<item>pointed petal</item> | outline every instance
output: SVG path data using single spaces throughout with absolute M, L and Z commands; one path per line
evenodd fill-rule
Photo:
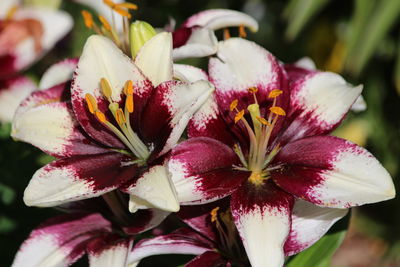
M 170 212 L 165 211 L 157 209 L 148 209 L 144 210 L 140 210 L 130 215 L 132 218 L 133 223 L 128 226 L 124 227 L 123 228 L 124 232 L 129 235 L 133 235 L 141 233 L 153 228 L 159 225 L 170 213 Z
M 64 83 L 72 79 L 72 76 L 76 67 L 78 62 L 78 58 L 73 58 L 71 59 L 66 59 L 54 64 L 49 68 L 48 68 L 42 76 L 42 77 L 39 83 L 39 89 L 44 90 L 42 89 L 50 88 L 61 83 Z
M 229 27 L 240 26 L 242 25 L 248 27 L 251 31 L 256 32 L 258 29 L 258 24 L 256 20 L 250 16 L 244 13 L 232 10 L 226 9 L 212 9 L 200 12 L 188 18 L 183 24 L 184 27 L 203 26 L 201 27 L 209 28 L 215 30 Z
M 199 81 L 189 84 L 173 81 L 161 84 L 156 88 L 147 105 L 143 113 L 141 129 L 143 135 L 147 142 L 154 143 L 156 150 L 161 149 L 160 155 L 164 154 L 176 145 L 192 115 L 201 107 L 213 91 L 212 85 L 206 81 Z
M 169 234 L 141 240 L 136 244 L 131 252 L 130 252 L 128 260 L 128 264 L 138 262 L 144 258 L 155 255 L 172 254 L 191 254 L 198 255 L 212 249 L 207 243 L 201 241 L 205 238 L 198 234 L 188 229 L 181 229 L 173 233 Z
M 220 253 L 213 251 L 207 251 L 202 254 L 196 257 L 185 265 L 185 267 L 195 267 L 214 266 L 228 266 Z
M 176 47 L 174 45 L 173 56 L 174 60 L 178 60 L 182 59 L 189 58 L 203 57 L 215 54 L 217 52 L 218 42 L 217 38 L 212 30 L 205 28 L 198 27 L 190 29 L 190 34 L 186 38 L 188 39 L 181 43 L 183 44 Z
M 43 207 L 54 206 L 67 202 L 95 197 L 106 193 L 115 189 L 131 178 L 136 174 L 136 166 L 132 165 L 123 167 L 124 161 L 129 162 L 130 158 L 118 153 L 107 153 L 103 154 L 84 156 L 78 156 L 57 160 L 43 167 L 36 172 L 24 192 L 24 201 L 26 205 Z
M 218 104 L 221 111 L 231 115 L 229 107 L 233 100 L 238 99 L 239 101 L 238 110 L 247 109 L 247 106 L 254 103 L 252 94 L 248 92 L 249 88 L 254 87 L 258 88 L 257 96 L 258 102 L 265 106 L 272 101 L 268 96 L 269 92 L 275 89 L 283 90 L 283 94 L 278 97 L 276 105 L 286 109 L 289 98 L 286 81 L 283 76 L 283 71 L 280 65 L 273 55 L 263 48 L 253 42 L 239 38 L 231 38 L 227 40 L 219 43 L 217 57 L 212 57 L 209 62 L 209 71 L 210 79 L 216 87 L 216 92 Z
M 140 49 L 138 54 L 135 59 L 135 63 L 140 69 L 147 78 L 156 86 L 163 82 L 167 81 L 172 80 L 173 73 L 172 66 L 172 38 L 171 33 L 163 32 L 156 35 L 144 44 L 144 46 Z
M 231 193 L 249 176 L 248 172 L 234 170 L 233 165 L 237 165 L 239 160 L 233 150 L 224 144 L 213 139 L 201 137 L 199 138 L 193 138 L 179 144 L 172 152 L 168 163 L 168 167 L 170 174 L 178 195 L 179 201 L 186 204 L 200 203 L 204 203 L 216 200 L 225 197 Z
M 91 137 L 103 144 L 114 147 L 123 147 L 121 141 L 112 133 L 106 130 L 104 126 L 90 113 L 86 105 L 85 96 L 88 93 L 96 97 L 99 103 L 99 108 L 104 113 L 108 108 L 108 104 L 102 96 L 99 88 L 101 78 L 107 78 L 112 88 L 112 100 L 118 102 L 121 100 L 121 92 L 126 81 L 132 80 L 135 90 L 135 113 L 140 112 L 152 89 L 151 82 L 145 78 L 141 72 L 126 55 L 124 55 L 112 41 L 105 37 L 96 35 L 92 35 L 86 42 L 75 73 L 71 89 L 73 108 L 80 124 Z
M 174 78 L 182 81 L 188 83 L 192 83 L 201 80 L 208 80 L 208 76 L 206 72 L 199 68 L 190 65 L 180 64 L 174 64 L 173 66 Z
M 232 215 L 244 245 L 248 257 L 253 267 L 279 267 L 283 266 L 284 260 L 284 254 L 283 247 L 290 230 L 290 217 L 294 201 L 292 196 L 276 187 L 270 179 L 259 185 L 254 185 L 249 182 L 245 184 L 241 187 L 232 195 L 231 204 Z
M 70 103 L 63 102 L 59 102 L 64 92 L 65 85 L 61 84 L 44 91 L 38 91 L 34 93 L 24 101 L 18 109 L 14 118 L 12 126 L 12 133 L 13 138 L 29 143 L 39 148 L 50 155 L 57 157 L 66 157 L 76 155 L 83 155 L 104 153 L 109 151 L 99 146 L 86 136 L 77 122 L 73 113 Z
M 330 136 L 316 136 L 302 139 L 291 143 L 283 147 L 274 160 L 276 164 L 283 164 L 283 167 L 278 171 L 272 172 L 272 176 L 275 182 L 286 191 L 291 193 L 298 197 L 306 200 L 321 206 L 343 208 L 388 200 L 395 196 L 395 191 L 392 179 L 389 174 L 383 167 L 367 150 L 345 140 Z
M 331 132 L 342 120 L 345 116 L 362 91 L 362 86 L 353 87 L 347 84 L 345 80 L 337 74 L 326 72 L 319 72 L 309 74 L 291 84 L 291 109 L 288 115 L 293 121 L 286 130 L 282 139 L 286 142 L 308 136 L 324 134 Z
M 161 165 L 156 165 L 151 167 L 138 179 L 124 191 L 130 194 L 129 209 L 131 212 L 135 212 L 139 209 L 146 208 L 156 208 L 168 211 L 175 212 L 179 210 L 179 204 L 173 184 L 171 182 L 165 167 Z
M 292 217 L 292 224 L 289 236 L 285 243 L 284 250 L 287 257 L 298 253 L 308 248 L 321 238 L 330 228 L 335 222 L 342 218 L 348 213 L 348 209 L 340 209 L 320 207 L 308 202 L 301 200 L 296 200 L 293 210 Z
M 17 109 L 19 105 L 26 97 L 36 89 L 35 83 L 30 79 L 24 76 L 20 76 L 12 79 L 0 80 L 0 122 L 11 122 Z
M 76 213 L 74 214 L 62 215 L 49 220 L 31 232 L 30 236 L 22 245 L 16 256 L 12 265 L 14 267 L 31 266 L 33 267 L 46 266 L 50 267 L 55 266 L 69 266 L 83 255 L 87 241 L 94 235 L 101 233 L 106 232 L 111 230 L 111 224 L 98 214 L 80 214 Z
M 104 236 L 100 237 L 93 240 L 88 243 L 87 248 L 89 260 L 89 266 L 115 267 L 126 267 L 128 254 L 132 246 L 132 241 L 128 239 L 124 239 L 119 236 L 115 234 L 111 234 Z

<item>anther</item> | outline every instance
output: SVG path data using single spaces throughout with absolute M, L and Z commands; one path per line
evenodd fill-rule
M 269 110 L 273 113 L 277 115 L 284 116 L 286 115 L 286 113 L 281 107 L 275 106 L 274 107 L 270 107 Z
M 8 11 L 6 15 L 6 20 L 8 20 L 12 19 L 18 9 L 18 5 L 15 5 L 11 7 Z
M 133 84 L 131 80 L 129 80 L 125 82 L 124 88 L 124 92 L 126 95 L 130 95 L 133 94 Z
M 93 27 L 93 23 L 94 25 L 92 14 L 85 10 L 82 10 L 81 14 L 82 14 L 84 21 L 86 27 L 90 29 Z
M 268 97 L 269 98 L 275 98 L 282 94 L 283 92 L 284 91 L 277 89 L 272 90 L 269 94 Z
M 247 36 L 247 32 L 246 34 L 245 27 L 242 25 L 240 25 L 239 28 L 239 36 L 243 38 L 246 38 Z
M 215 208 L 210 212 L 211 218 L 211 222 L 216 222 L 217 220 L 218 210 L 221 208 L 217 207 Z
M 129 19 L 131 18 L 131 14 L 127 11 L 125 9 L 119 8 L 118 6 L 112 9 L 119 14 L 124 17 L 127 17 Z
M 121 125 L 125 123 L 126 123 L 126 119 L 124 115 L 124 113 L 120 107 L 118 110 L 117 108 L 116 115 L 116 119 L 118 124 Z
M 137 10 L 138 8 L 138 6 L 136 4 L 130 3 L 125 2 L 125 3 L 116 4 L 116 6 L 123 8 L 134 10 Z
M 256 117 L 258 121 L 262 124 L 268 126 L 272 124 L 270 123 L 264 118 L 258 116 Z
M 95 111 L 95 115 L 100 122 L 102 123 L 106 123 L 107 121 L 105 114 L 100 111 L 96 110 L 98 111 Z
M 230 111 L 233 111 L 235 108 L 236 110 L 236 108 L 238 104 L 238 100 L 236 99 L 232 101 L 230 105 Z
M 93 114 L 98 110 L 98 108 L 96 100 L 92 95 L 87 93 L 85 96 L 85 99 L 90 113 Z
M 223 30 L 223 34 L 224 40 L 226 40 L 230 38 L 231 38 L 231 36 L 229 31 L 230 30 L 226 28 Z
M 101 78 L 100 83 L 101 90 L 104 96 L 109 99 L 111 98 L 112 92 L 111 86 L 107 79 L 105 78 Z
M 242 110 L 235 115 L 234 122 L 236 123 L 243 118 L 245 110 L 244 109 Z
M 248 88 L 248 92 L 253 94 L 258 92 L 258 88 L 256 87 L 250 87 L 252 88 Z
M 107 20 L 106 18 L 101 15 L 99 15 L 99 19 L 103 26 L 107 31 L 111 31 L 112 30 L 111 26 Z

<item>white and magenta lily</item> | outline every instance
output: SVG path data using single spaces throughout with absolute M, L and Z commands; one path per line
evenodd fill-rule
M 69 86 L 58 85 L 46 90 L 34 93 L 22 103 L 14 119 L 12 133 L 14 138 L 33 144 L 58 159 L 38 170 L 34 175 L 25 191 L 24 198 L 25 203 L 30 206 L 55 206 L 66 202 L 96 197 L 118 189 L 130 194 L 130 210 L 133 212 L 141 208 L 156 208 L 177 212 L 179 205 L 174 188 L 169 178 L 163 162 L 166 154 L 175 146 L 193 113 L 197 111 L 212 93 L 213 88 L 207 80 L 189 83 L 172 80 L 172 38 L 170 33 L 160 33 L 148 41 L 141 49 L 134 62 L 128 57 L 110 40 L 104 36 L 93 35 L 88 39 L 78 63 L 69 93 Z
M 285 255 L 292 255 L 308 247 L 322 236 L 331 225 L 345 214 L 347 208 L 391 199 L 396 195 L 391 176 L 376 159 L 365 149 L 349 142 L 329 135 L 342 120 L 362 91 L 362 86 L 353 87 L 337 74 L 303 69 L 296 67 L 295 71 L 280 64 L 269 52 L 252 42 L 239 38 L 232 38 L 219 43 L 218 54 L 209 60 L 209 78 L 216 88 L 214 95 L 191 120 L 188 127 L 189 139 L 172 150 L 168 166 L 180 203 L 195 204 L 210 202 L 231 195 L 230 206 L 233 218 L 252 266 L 283 266 Z M 292 220 L 295 215 L 301 220 Z

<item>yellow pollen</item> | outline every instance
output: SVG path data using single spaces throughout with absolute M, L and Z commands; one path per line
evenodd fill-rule
M 139 7 L 135 4 L 131 3 L 126 3 L 126 2 L 124 3 L 116 4 L 116 6 L 123 8 L 134 10 L 137 10 L 138 8 Z
M 226 40 L 230 38 L 231 38 L 231 36 L 229 31 L 230 30 L 226 28 L 223 30 L 223 34 L 224 40 Z
M 283 92 L 284 91 L 277 89 L 272 90 L 269 94 L 268 97 L 269 98 L 275 98 L 282 94 Z
M 234 122 L 236 123 L 243 118 L 245 110 L 244 109 L 242 110 L 235 115 Z
M 258 121 L 264 125 L 268 126 L 272 124 L 270 123 L 264 118 L 258 116 L 256 117 Z
M 252 87 L 248 89 L 249 94 L 250 93 L 254 93 L 253 94 L 258 92 L 258 88 L 256 87 Z
M 133 93 L 133 84 L 131 80 L 130 80 L 126 81 L 126 82 L 124 86 L 124 93 L 127 95 L 132 95 Z
M 94 97 L 90 94 L 86 94 L 85 97 L 86 102 L 89 110 L 91 114 L 94 114 L 98 109 L 97 103 Z
M 116 112 L 116 119 L 118 124 L 121 125 L 125 123 L 126 123 L 126 119 L 123 112 L 121 108 L 119 108 Z
M 210 212 L 211 218 L 211 222 L 216 222 L 217 220 L 218 210 L 221 208 L 217 207 L 215 208 Z
M 103 123 L 107 122 L 107 120 L 105 116 L 105 114 L 100 111 L 96 110 L 98 111 L 95 111 L 95 115 L 99 121 Z
M 259 185 L 263 184 L 263 182 L 265 178 L 266 177 L 263 177 L 261 173 L 256 172 L 252 172 L 249 178 L 248 177 L 248 181 L 254 184 L 255 185 Z
M 133 95 L 131 94 L 127 96 L 126 103 L 126 107 L 129 113 L 133 113 L 134 109 L 134 106 Z
M 104 96 L 108 98 L 111 98 L 112 92 L 111 86 L 109 82 L 106 78 L 101 78 L 100 83 L 101 90 Z
M 243 38 L 246 38 L 247 36 L 247 32 L 246 34 L 245 27 L 242 25 L 240 25 L 239 28 L 239 36 Z
M 15 14 L 18 9 L 18 5 L 15 5 L 11 7 L 8 11 L 6 15 L 6 20 L 8 20 L 12 19 L 12 18 Z
M 107 31 L 111 31 L 112 30 L 111 26 L 107 20 L 106 18 L 101 15 L 99 15 L 99 19 L 103 26 Z
M 84 10 L 83 9 L 81 13 L 84 19 L 85 26 L 90 29 L 91 28 L 93 27 L 93 23 L 94 24 L 92 15 L 88 11 Z
M 236 99 L 232 101 L 230 105 L 230 111 L 232 111 L 236 108 L 238 104 L 238 100 Z
M 269 111 L 270 110 L 273 113 L 277 115 L 284 116 L 286 115 L 286 113 L 281 107 L 275 106 L 274 107 L 270 107 Z

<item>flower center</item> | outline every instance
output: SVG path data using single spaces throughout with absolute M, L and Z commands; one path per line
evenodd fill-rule
M 237 143 L 234 147 L 234 150 L 240 159 L 244 168 L 238 168 L 251 171 L 252 173 L 248 180 L 256 185 L 260 185 L 266 179 L 270 178 L 268 165 L 280 149 L 279 144 L 270 150 L 268 150 L 268 144 L 273 130 L 280 115 L 285 117 L 286 113 L 281 107 L 276 106 L 276 100 L 282 93 L 282 91 L 278 89 L 273 90 L 269 93 L 268 98 L 273 99 L 272 105 L 269 109 L 269 113 L 267 118 L 262 118 L 256 95 L 258 88 L 252 87 L 247 90 L 254 96 L 254 104 L 250 104 L 247 108 L 251 118 L 252 126 L 246 121 L 244 109 L 239 111 L 237 108 L 238 100 L 231 101 L 230 110 L 236 112 L 234 120 L 235 123 L 243 123 L 248 133 L 250 141 L 249 151 L 246 158 L 244 155 L 241 148 Z
M 150 152 L 146 145 L 141 141 L 130 125 L 130 114 L 134 112 L 134 103 L 133 94 L 134 90 L 132 81 L 128 80 L 124 85 L 123 92 L 126 97 L 125 99 L 124 108 L 122 109 L 117 102 L 113 101 L 111 97 L 112 93 L 111 85 L 105 77 L 100 80 L 100 90 L 103 96 L 109 102 L 108 108 L 113 116 L 117 126 L 110 122 L 102 111 L 99 110 L 96 98 L 90 94 L 86 94 L 85 97 L 86 102 L 89 112 L 95 116 L 97 120 L 118 136 L 118 137 L 129 149 L 136 158 L 133 162 L 142 165 L 145 163 L 150 154 Z M 123 154 L 124 151 L 117 150 Z

